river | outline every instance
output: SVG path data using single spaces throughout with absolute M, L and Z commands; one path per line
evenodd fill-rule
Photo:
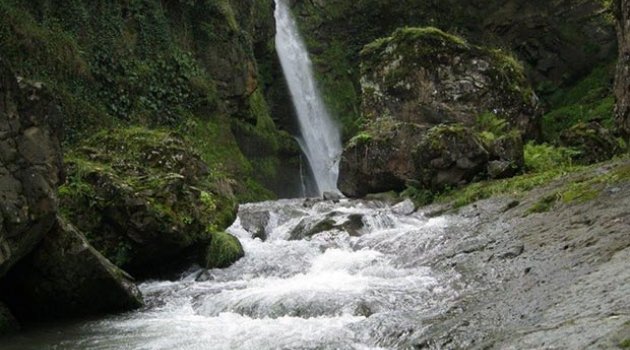
M 296 199 L 242 205 L 237 219 L 228 231 L 240 238 L 246 256 L 229 268 L 205 271 L 195 266 L 174 281 L 148 281 L 139 285 L 148 304 L 143 309 L 121 315 L 66 324 L 45 325 L 28 330 L 2 343 L 2 349 L 165 349 L 361 349 L 404 348 L 423 330 L 423 319 L 444 312 L 456 297 L 458 274 L 447 271 L 437 272 L 428 267 L 428 260 L 445 241 L 444 229 L 459 217 L 426 218 L 422 213 L 414 212 L 410 201 L 391 206 L 378 202 L 343 200 L 339 202 L 305 199 Z M 267 239 L 253 238 L 254 234 Z

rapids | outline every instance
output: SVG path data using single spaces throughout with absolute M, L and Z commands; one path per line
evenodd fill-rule
M 427 266 L 427 258 L 444 243 L 444 228 L 455 220 L 465 220 L 458 217 L 427 218 L 421 213 L 413 212 L 412 204 L 406 201 L 393 207 L 379 202 L 344 200 L 338 202 L 304 199 L 297 199 L 242 205 L 237 221 L 227 230 L 238 237 L 244 246 L 245 257 L 227 269 L 206 271 L 193 267 L 174 281 L 150 281 L 140 284 L 148 306 L 138 311 L 102 319 L 44 326 L 25 332 L 4 342 L 3 349 L 210 349 L 360 349 L 405 348 L 415 333 L 422 331 L 422 319 L 443 312 L 456 296 L 457 274 L 449 271 L 437 273 Z M 266 241 L 253 237 L 253 233 L 265 230 Z M 348 222 L 355 222 L 350 230 Z

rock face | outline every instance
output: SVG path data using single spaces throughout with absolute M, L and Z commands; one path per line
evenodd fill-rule
M 448 186 L 453 187 L 470 182 L 485 170 L 488 160 L 488 154 L 480 141 L 472 131 L 459 125 L 441 126 L 432 128 L 426 133 L 418 146 L 414 151 L 414 162 L 416 170 L 416 178 L 424 188 L 436 191 Z
M 536 98 L 524 75 L 523 68 L 515 59 L 499 50 L 492 50 L 468 44 L 462 39 L 433 28 L 400 28 L 390 37 L 378 40 L 366 46 L 361 53 L 362 115 L 370 120 L 390 115 L 395 120 L 423 125 L 458 122 L 471 127 L 482 113 L 491 112 L 531 138 L 538 135 L 537 105 Z
M 60 149 L 61 125 L 61 117 L 56 105 L 45 88 L 40 84 L 16 78 L 0 58 L 0 277 L 4 275 L 15 263 L 29 252 L 52 226 L 55 220 L 58 202 L 56 194 L 56 188 L 63 178 L 62 154 Z
M 414 179 L 416 171 L 413 159 L 412 152 L 419 142 L 419 137 L 426 129 L 412 123 L 400 123 L 382 120 L 377 124 L 382 127 L 376 127 L 372 130 L 363 133 L 351 140 L 344 150 L 340 163 L 338 186 L 342 193 L 350 197 L 360 197 L 370 193 L 377 193 L 392 190 L 404 190 L 406 179 Z
M 630 140 L 630 2 L 623 0 L 614 0 L 614 10 L 617 21 L 617 31 L 619 46 L 619 57 L 617 65 L 617 70 L 614 90 L 617 100 L 616 110 L 615 110 L 618 128 L 620 133 L 625 136 L 626 140 Z
M 203 250 L 211 242 L 211 232 L 227 226 L 235 219 L 236 207 L 229 185 L 212 180 L 210 169 L 190 147 L 175 133 L 136 128 L 102 132 L 85 141 L 78 150 L 69 154 L 67 158 L 69 183 L 59 190 L 64 212 L 86 235 L 91 244 L 116 264 L 135 274 L 155 272 L 173 260 L 181 262 L 181 257 L 194 256 Z
M 142 306 L 142 296 L 129 275 L 115 266 L 93 248 L 76 228 L 59 218 L 54 227 L 30 255 L 19 263 L 7 276 L 2 285 L 2 293 L 5 300 L 19 319 L 35 320 L 82 316 L 104 313 L 130 310 Z
M 340 166 L 339 188 L 346 195 L 352 197 L 393 190 L 400 191 L 410 185 L 432 192 L 486 177 L 499 178 L 515 175 L 524 164 L 522 135 L 538 136 L 539 114 L 535 95 L 525 79 L 522 66 L 512 58 L 500 51 L 470 45 L 461 39 L 433 28 L 406 28 L 397 30 L 392 36 L 367 45 L 362 52 L 362 75 L 361 83 L 363 95 L 362 114 L 367 121 L 366 129 L 349 142 L 342 156 Z

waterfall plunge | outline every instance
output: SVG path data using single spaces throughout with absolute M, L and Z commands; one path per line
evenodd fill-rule
M 276 47 L 298 117 L 301 136 L 297 139 L 310 164 L 320 194 L 326 191 L 338 192 L 336 184 L 339 170 L 339 159 L 342 149 L 339 127 L 333 122 L 320 96 L 315 82 L 311 63 L 306 48 L 298 31 L 296 23 L 285 0 L 276 0 L 275 16 L 276 20 Z

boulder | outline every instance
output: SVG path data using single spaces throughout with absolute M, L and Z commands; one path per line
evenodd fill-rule
M 76 228 L 59 218 L 56 224 L 29 256 L 25 258 L 11 270 L 2 283 L 2 292 L 4 299 L 18 318 L 22 320 L 36 320 L 83 316 L 102 313 L 125 311 L 143 306 L 142 298 L 131 277 L 110 262 L 93 248 Z
M 182 138 L 175 133 L 134 127 L 121 130 L 110 130 L 99 133 L 84 142 L 67 156 L 68 183 L 59 189 L 63 211 L 85 234 L 92 245 L 118 266 L 136 275 L 147 275 L 163 269 L 166 273 L 171 263 L 177 269 L 177 263 L 189 258 L 196 259 L 211 241 L 211 233 L 226 227 L 234 221 L 236 212 L 235 200 L 222 184 L 213 181 L 211 170 Z
M 266 228 L 269 222 L 270 218 L 270 212 L 265 210 L 266 211 L 244 211 L 239 215 L 242 227 L 248 232 L 252 235 L 252 238 L 258 238 L 264 241 L 267 239 L 267 235 Z
M 610 131 L 597 122 L 591 122 L 587 123 L 579 123 L 564 131 L 560 135 L 560 145 L 566 147 L 571 148 L 577 151 L 573 158 L 577 163 L 584 164 L 590 164 L 610 159 L 615 155 L 622 152 L 622 148 Z
M 616 119 L 619 132 L 624 136 L 626 141 L 630 141 L 630 2 L 626 0 L 614 0 L 613 7 L 616 19 L 619 50 L 619 58 L 617 62 L 617 69 L 614 90 L 617 102 L 615 110 Z
M 237 238 L 225 232 L 217 232 L 212 234 L 211 242 L 206 249 L 202 263 L 202 266 L 208 269 L 215 268 L 224 268 L 228 267 L 244 256 L 243 247 Z
M 363 95 L 362 113 L 367 122 L 363 130 L 348 143 L 342 155 L 340 163 L 339 189 L 347 196 L 360 197 L 369 193 L 404 190 L 409 185 L 419 189 L 434 192 L 487 177 L 498 178 L 513 176 L 524 166 L 523 135 L 533 138 L 538 136 L 539 113 L 537 100 L 523 73 L 523 67 L 512 57 L 498 50 L 471 45 L 462 39 L 433 28 L 405 28 L 397 30 L 391 37 L 378 40 L 366 46 L 362 52 L 362 76 L 361 83 Z
M 0 277 L 4 275 L 14 264 L 31 251 L 54 224 L 58 203 L 56 188 L 64 179 L 60 143 L 62 131 L 62 117 L 56 104 L 46 88 L 42 84 L 15 77 L 4 61 L 0 58 Z
M 535 138 L 539 133 L 539 115 L 537 99 L 525 76 L 523 66 L 509 54 L 496 49 L 491 49 L 470 44 L 461 38 L 428 26 L 428 28 L 405 28 L 396 30 L 391 37 L 377 40 L 365 46 L 361 53 L 362 115 L 370 121 L 389 115 L 395 120 L 429 126 L 445 123 L 460 123 L 466 126 L 473 126 L 481 114 L 491 112 L 528 137 Z

